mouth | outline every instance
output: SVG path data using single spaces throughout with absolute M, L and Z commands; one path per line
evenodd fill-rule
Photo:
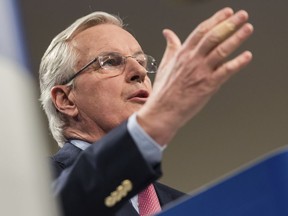
M 139 103 L 145 103 L 147 100 L 149 96 L 149 92 L 145 90 L 138 90 L 136 91 L 131 95 L 128 97 L 128 101 Z

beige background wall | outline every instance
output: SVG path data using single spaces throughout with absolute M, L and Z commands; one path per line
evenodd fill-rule
M 165 174 L 161 181 L 184 191 L 188 192 L 213 180 L 269 151 L 288 143 L 288 22 L 288 3 L 284 0 L 201 0 L 147 0 L 143 1 L 135 0 L 107 0 L 103 1 L 87 0 L 51 0 L 47 1 L 31 0 L 20 1 L 31 67 L 36 77 L 40 59 L 51 40 L 55 35 L 79 17 L 95 10 L 101 10 L 120 15 L 126 22 L 146 52 L 154 56 L 160 61 L 165 46 L 165 42 L 161 34 L 163 28 L 172 28 L 183 41 L 194 27 L 222 7 L 229 6 L 236 10 L 245 9 L 250 13 L 250 19 L 255 28 L 255 35 L 244 44 L 243 49 L 250 49 L 254 54 L 254 61 L 225 85 L 202 112 L 181 131 L 165 152 L 163 165 Z M 55 151 L 55 144 L 48 134 L 46 139 L 51 139 L 51 150 Z M 47 124 L 45 116 L 42 123 Z

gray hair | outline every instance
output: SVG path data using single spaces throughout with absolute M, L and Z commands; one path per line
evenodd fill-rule
M 103 12 L 94 12 L 77 20 L 66 29 L 57 35 L 52 41 L 42 58 L 39 71 L 39 75 L 41 95 L 40 100 L 49 122 L 49 127 L 54 138 L 61 148 L 67 140 L 66 140 L 63 134 L 63 129 L 65 125 L 65 119 L 61 113 L 56 109 L 51 99 L 51 90 L 55 85 L 63 83 L 66 80 L 75 72 L 74 68 L 78 58 L 77 52 L 71 45 L 70 41 L 79 33 L 91 27 L 101 24 L 113 24 L 122 28 L 123 28 L 123 21 L 119 17 Z M 72 86 L 72 83 L 67 84 Z

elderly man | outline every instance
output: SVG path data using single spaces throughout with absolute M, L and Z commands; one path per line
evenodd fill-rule
M 163 205 L 181 196 L 182 193 L 155 182 L 162 175 L 160 166 L 163 150 L 183 125 L 195 116 L 227 79 L 249 63 L 253 55 L 247 51 L 227 61 L 227 57 L 253 33 L 253 26 L 247 22 L 248 14 L 244 11 L 233 12 L 231 8 L 224 8 L 199 25 L 182 44 L 174 32 L 168 29 L 162 30 L 167 42 L 167 47 L 158 70 L 154 57 L 145 54 L 135 38 L 123 28 L 123 23 L 118 17 L 102 12 L 95 12 L 79 19 L 54 38 L 43 57 L 40 68 L 41 101 L 48 118 L 51 132 L 61 148 L 51 159 L 55 172 L 55 180 L 54 184 L 55 194 L 60 198 L 65 215 L 139 215 L 147 215 L 160 211 Z M 157 72 L 153 89 L 148 75 Z M 153 206 L 152 211 L 144 207 Z

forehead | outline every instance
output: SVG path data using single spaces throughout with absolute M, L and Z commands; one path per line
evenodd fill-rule
M 87 57 L 94 57 L 100 53 L 105 52 L 112 52 L 110 51 L 118 52 L 124 55 L 131 55 L 142 50 L 139 44 L 135 38 L 131 34 L 125 30 L 115 25 L 109 24 L 103 24 L 91 27 L 81 32 L 74 37 L 72 41 L 73 45 L 81 55 L 85 55 Z

